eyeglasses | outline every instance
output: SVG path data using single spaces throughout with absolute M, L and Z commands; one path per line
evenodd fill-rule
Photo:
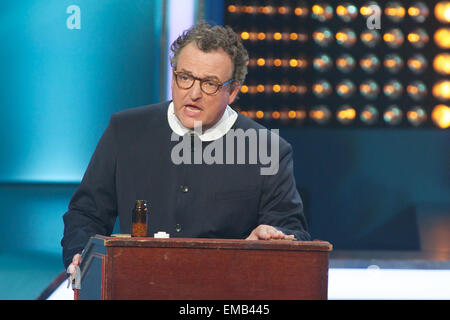
M 176 81 L 178 87 L 182 89 L 190 89 L 194 84 L 195 80 L 198 80 L 200 83 L 200 87 L 203 92 L 209 95 L 212 95 L 216 93 L 224 86 L 232 82 L 233 78 L 223 83 L 213 79 L 203 79 L 195 77 L 185 72 L 173 71 Z

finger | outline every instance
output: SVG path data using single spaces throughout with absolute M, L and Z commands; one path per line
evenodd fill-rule
M 74 264 L 71 263 L 68 268 L 68 272 L 71 276 L 72 278 L 72 274 L 73 276 L 76 272 L 76 269 L 74 265 Z
M 258 238 L 253 232 L 244 240 L 258 240 Z
M 76 266 L 80 265 L 81 261 L 81 255 L 79 254 L 75 254 L 72 261 L 72 264 Z
M 277 229 L 275 228 L 271 228 L 270 231 L 270 238 L 273 239 L 283 239 L 285 236 L 285 234 Z

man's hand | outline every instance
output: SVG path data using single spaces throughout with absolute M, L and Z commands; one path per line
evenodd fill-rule
M 75 275 L 76 271 L 76 266 L 79 266 L 81 263 L 81 254 L 75 254 L 73 258 L 72 263 L 69 265 L 68 270 L 67 270 L 70 275 L 71 279 L 69 280 L 72 280 L 74 275 Z
M 269 225 L 266 225 L 262 224 L 255 228 L 251 233 L 246 239 L 247 240 L 259 240 L 280 239 L 294 239 L 294 235 L 285 235 L 285 234 L 274 227 Z

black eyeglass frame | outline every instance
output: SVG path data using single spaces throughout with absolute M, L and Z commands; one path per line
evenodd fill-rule
M 213 95 L 220 91 L 222 87 L 232 82 L 235 79 L 231 78 L 230 80 L 223 82 L 218 81 L 214 79 L 206 78 L 199 78 L 192 75 L 188 73 L 180 71 L 175 71 L 174 69 L 173 74 L 175 77 L 176 82 L 177 86 L 181 89 L 187 89 L 185 90 L 192 88 L 192 87 L 197 79 L 200 83 L 200 88 L 204 93 L 209 95 Z M 178 82 L 178 75 L 182 75 L 180 74 L 184 74 L 190 77 L 194 80 L 190 86 L 185 88 L 181 87 Z M 207 81 L 211 81 L 217 84 L 217 88 L 215 92 L 211 93 L 205 91 L 203 88 L 202 84 Z

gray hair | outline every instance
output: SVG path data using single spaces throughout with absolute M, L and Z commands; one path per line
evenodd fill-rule
M 176 69 L 178 57 L 182 49 L 187 45 L 194 42 L 201 51 L 208 52 L 219 49 L 224 50 L 230 57 L 233 64 L 233 71 L 232 78 L 234 82 L 243 83 L 247 74 L 247 70 L 248 54 L 239 37 L 229 26 L 212 26 L 205 22 L 200 22 L 184 32 L 172 43 L 170 49 L 172 53 L 170 57 L 170 61 L 172 68 Z

